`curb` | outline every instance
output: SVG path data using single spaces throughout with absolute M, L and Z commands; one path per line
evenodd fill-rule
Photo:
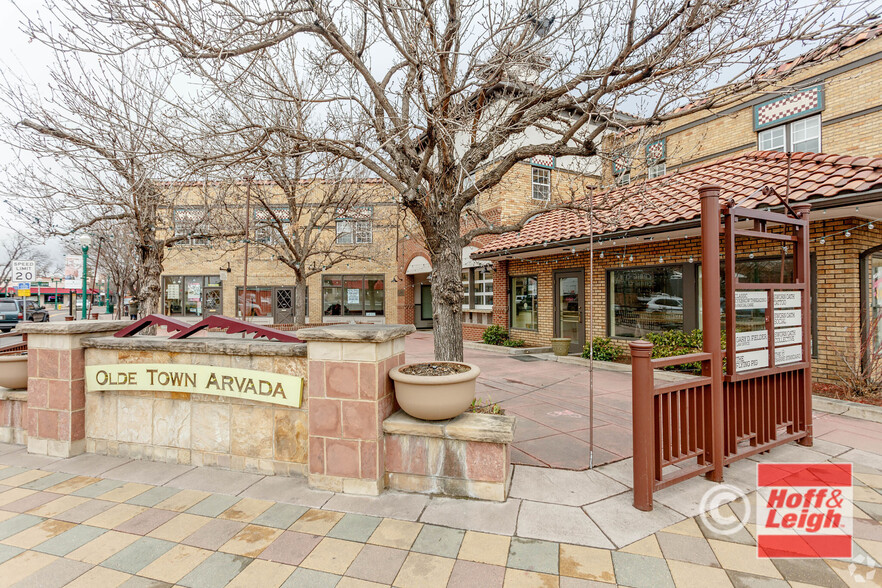
M 464 348 L 468 349 L 485 351 L 508 355 L 522 355 L 544 353 L 551 353 L 551 347 L 532 347 L 512 348 L 501 346 L 493 345 L 472 341 L 463 341 Z
M 812 398 L 812 409 L 816 411 L 840 415 L 869 421 L 878 423 L 882 423 L 882 407 L 880 407 L 839 399 L 835 399 L 813 395 Z

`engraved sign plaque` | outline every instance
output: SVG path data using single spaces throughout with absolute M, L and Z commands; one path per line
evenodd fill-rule
M 769 354 L 767 350 L 763 349 L 764 350 L 749 351 L 736 354 L 736 370 L 739 372 L 749 370 L 764 368 L 768 367 L 768 360 Z
M 735 291 L 735 310 L 759 310 L 766 309 L 768 305 L 768 297 L 766 291 Z
M 752 331 L 736 333 L 736 351 L 742 351 L 754 349 L 764 349 L 768 347 L 768 332 L 765 330 L 759 330 L 755 331 Z

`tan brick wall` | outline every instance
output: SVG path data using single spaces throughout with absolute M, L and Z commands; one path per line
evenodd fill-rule
M 811 222 L 811 249 L 816 261 L 818 344 L 818 356 L 812 364 L 815 381 L 836 382 L 838 373 L 844 369 L 846 359 L 853 364 L 859 360 L 860 334 L 860 279 L 859 270 L 860 254 L 882 244 L 882 225 L 871 230 L 865 227 L 851 230 L 851 238 L 840 235 L 827 238 L 824 246 L 818 241 L 821 236 L 847 230 L 867 222 L 863 219 L 848 218 Z M 607 336 L 607 270 L 659 265 L 659 257 L 667 264 L 687 262 L 691 256 L 695 263 L 700 263 L 700 238 L 692 237 L 657 241 L 640 245 L 605 249 L 603 260 L 596 251 L 594 265 L 594 321 L 595 336 Z M 553 275 L 555 271 L 572 268 L 583 269 L 586 276 L 585 293 L 586 315 L 588 314 L 589 294 L 587 283 L 589 260 L 586 253 L 580 251 L 575 254 L 559 255 L 533 261 L 515 259 L 506 261 L 509 276 L 536 275 L 539 282 L 538 331 L 511 329 L 511 337 L 525 339 L 528 344 L 547 345 L 554 332 L 553 299 Z M 754 241 L 738 240 L 739 259 L 746 259 L 751 251 L 756 257 L 779 256 L 781 250 L 774 244 L 761 246 Z M 500 285 L 496 291 L 500 293 L 495 299 L 495 307 L 502 305 L 507 309 L 508 302 L 503 294 L 506 290 Z M 493 322 L 508 327 L 507 313 L 501 307 Z
M 867 64 L 824 80 L 825 108 L 821 113 L 822 125 L 821 149 L 825 153 L 858 156 L 882 157 L 882 135 L 878 131 L 882 122 L 882 111 L 824 126 L 826 122 L 882 104 L 878 88 L 882 78 L 882 58 Z M 718 117 L 693 127 L 672 134 L 667 137 L 667 172 L 676 169 L 682 162 L 687 163 L 679 169 L 687 169 L 757 149 L 757 134 L 753 127 L 753 107 L 749 106 L 728 115 Z M 773 88 L 766 88 L 763 92 L 747 94 L 742 98 L 745 102 L 770 92 L 788 93 L 800 82 L 882 51 L 882 38 L 861 45 L 838 58 L 798 72 Z M 672 121 L 658 129 L 658 134 L 707 117 L 712 113 L 701 111 Z M 645 176 L 645 167 L 641 161 L 643 154 L 641 145 L 632 170 L 632 181 Z M 607 163 L 604 175 L 604 185 L 612 185 L 611 164 Z M 739 147 L 745 148 L 733 153 L 721 153 Z M 711 158 L 697 163 L 688 163 L 703 157 Z M 607 150 L 614 144 L 609 141 Z

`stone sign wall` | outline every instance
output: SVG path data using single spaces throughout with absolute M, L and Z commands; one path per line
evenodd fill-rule
M 155 364 L 181 367 L 181 372 L 215 374 L 222 383 L 224 375 L 249 372 L 267 374 L 266 380 L 279 380 L 272 375 L 306 379 L 306 344 L 265 342 L 249 340 L 204 338 L 174 341 L 163 338 L 127 338 L 99 337 L 86 342 L 85 362 L 87 375 L 99 366 L 115 366 L 127 373 L 145 373 L 143 389 L 120 382 L 115 390 L 108 383 L 87 387 L 85 424 L 86 452 L 183 464 L 218 466 L 234 470 L 282 475 L 305 474 L 307 459 L 307 416 L 305 400 L 299 408 L 239 397 L 165 390 L 150 390 L 148 369 L 157 369 Z

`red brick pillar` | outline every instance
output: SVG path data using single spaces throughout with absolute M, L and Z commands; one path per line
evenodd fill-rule
M 509 294 L 508 290 L 509 286 L 508 279 L 508 262 L 504 260 L 494 262 L 492 324 L 499 325 L 508 328 L 508 302 Z
M 62 457 L 69 457 L 85 452 L 85 402 L 84 379 L 84 349 L 81 342 L 86 337 L 110 335 L 131 324 L 131 321 L 76 321 L 56 323 L 24 323 L 18 329 L 28 334 L 28 391 L 27 395 L 28 421 L 26 425 L 28 435 L 27 446 L 30 453 Z
M 382 422 L 397 410 L 389 370 L 404 363 L 404 337 L 416 329 L 411 325 L 350 325 L 346 324 L 298 330 L 298 337 L 307 341 L 308 371 L 306 397 L 308 412 L 308 480 L 311 487 L 345 493 L 378 495 L 385 487 L 385 470 Z

